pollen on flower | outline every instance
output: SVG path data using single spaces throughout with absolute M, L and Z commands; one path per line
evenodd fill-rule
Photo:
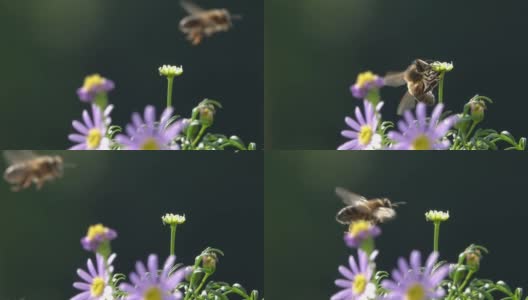
M 86 143 L 88 148 L 90 149 L 94 149 L 98 148 L 103 137 L 102 132 L 97 128 L 93 128 L 91 129 L 90 129 L 86 137 Z
M 108 228 L 105 227 L 101 224 L 97 224 L 89 227 L 86 237 L 91 240 L 95 239 L 96 237 L 104 234 L 107 232 Z
M 431 148 L 431 143 L 428 137 L 427 136 L 422 134 L 422 135 L 417 136 L 412 143 L 411 148 L 413 150 L 430 150 Z
M 356 236 L 363 232 L 369 231 L 372 226 L 371 223 L 363 220 L 359 220 L 361 221 L 357 221 L 350 224 L 349 228 L 349 232 L 352 236 Z
M 431 65 L 432 69 L 437 72 L 448 72 L 452 70 L 453 70 L 454 66 L 453 63 L 434 61 Z
M 105 282 L 103 278 L 99 277 L 95 277 L 92 281 L 92 283 L 90 287 L 90 292 L 92 297 L 98 297 L 102 295 L 104 291 L 105 287 Z
M 186 220 L 185 215 L 181 215 L 169 213 L 163 216 L 162 215 L 162 220 L 163 224 L 168 225 L 176 225 L 183 224 Z
M 179 66 L 163 65 L 158 69 L 161 76 L 172 77 L 178 76 L 182 74 L 183 73 L 183 69 L 182 66 L 178 67 Z
M 377 75 L 370 71 L 365 71 L 367 72 L 360 73 L 357 78 L 356 83 L 358 86 L 362 87 L 371 82 L 375 81 L 378 77 Z
M 90 75 L 85 78 L 83 86 L 84 89 L 91 90 L 98 86 L 103 85 L 105 81 L 105 78 L 104 78 L 98 74 L 92 74 L 94 75 Z
M 145 292 L 144 297 L 145 300 L 162 300 L 162 294 L 159 288 L 155 287 L 152 287 Z
M 372 137 L 374 133 L 371 126 L 367 125 L 363 125 L 360 130 L 358 134 L 358 139 L 360 144 L 363 145 L 368 145 L 371 141 Z
M 160 147 L 155 139 L 151 138 L 147 138 L 143 143 L 140 148 L 140 150 L 160 150 Z
M 426 294 L 423 286 L 417 283 L 411 286 L 407 289 L 407 291 L 405 299 L 412 300 L 420 300 L 425 299 L 425 296 Z
M 426 211 L 425 216 L 427 221 L 436 222 L 442 222 L 448 220 L 450 216 L 448 210 L 447 212 L 432 210 L 431 210 L 427 212 Z
M 368 283 L 368 282 L 366 278 L 363 274 L 357 274 L 354 278 L 352 285 L 352 289 L 354 293 L 354 294 L 358 295 L 363 293 L 365 290 Z

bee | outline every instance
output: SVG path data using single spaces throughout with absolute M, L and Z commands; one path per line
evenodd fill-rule
M 405 111 L 414 107 L 417 101 L 422 102 L 430 106 L 435 104 L 435 97 L 432 91 L 438 85 L 440 78 L 440 73 L 434 70 L 429 62 L 421 59 L 415 59 L 412 63 L 405 71 L 396 73 L 390 73 L 385 76 L 384 79 L 386 85 L 394 87 L 398 87 L 407 84 L 407 91 L 403 96 L 400 102 L 397 110 L 397 114 L 400 115 Z
M 394 208 L 406 203 L 403 202 L 393 203 L 387 198 L 377 198 L 368 200 L 364 197 L 351 192 L 341 187 L 336 187 L 336 193 L 342 200 L 346 206 L 339 211 L 336 216 L 336 221 L 346 225 L 359 220 L 363 220 L 368 221 L 374 224 L 382 223 L 394 219 L 396 215 Z
M 63 159 L 59 156 L 39 156 L 28 150 L 22 150 L 18 151 L 4 151 L 4 155 L 10 166 L 4 171 L 4 178 L 11 186 L 12 191 L 19 191 L 30 187 L 33 182 L 38 190 L 41 189 L 45 182 L 54 180 L 61 177 L 63 173 Z
M 239 18 L 241 16 L 231 15 L 227 9 L 212 9 L 206 10 L 186 0 L 182 0 L 181 3 L 182 6 L 190 15 L 185 17 L 179 22 L 179 27 L 182 32 L 187 35 L 187 39 L 191 42 L 192 45 L 196 45 L 200 44 L 204 37 L 209 37 L 218 32 L 224 32 L 229 30 L 233 25 L 231 20 Z

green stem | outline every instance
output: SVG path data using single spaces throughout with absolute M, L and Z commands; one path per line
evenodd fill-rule
M 205 130 L 209 127 L 207 126 L 202 125 L 200 130 L 194 141 L 192 143 L 192 148 L 194 148 L 199 141 L 201 137 L 205 132 Z
M 438 252 L 439 246 L 439 238 L 440 226 L 440 222 L 434 222 L 434 240 L 433 251 Z
M 175 245 L 176 229 L 177 225 L 175 223 L 174 225 L 170 225 L 171 231 L 170 251 L 170 253 L 171 256 L 175 255 Z
M 366 253 L 369 258 L 372 252 L 373 252 L 375 248 L 374 239 L 372 238 L 368 238 L 361 243 L 360 248 Z
M 103 114 L 105 109 L 108 104 L 108 98 L 106 93 L 104 92 L 102 92 L 97 94 L 94 100 L 94 103 L 100 108 L 101 112 L 101 114 Z
M 474 271 L 472 270 L 470 270 L 467 275 L 464 281 L 461 285 L 458 290 L 459 293 L 463 291 L 463 289 L 468 282 L 471 277 L 474 273 Z
M 443 71 L 440 75 L 439 87 L 438 91 L 439 97 L 439 103 L 443 103 L 443 96 L 444 78 L 444 73 Z
M 468 132 L 464 136 L 464 146 L 466 146 L 468 137 L 470 137 L 474 129 L 475 129 L 479 122 L 477 122 L 473 121 L 471 126 Z
M 168 78 L 167 76 L 167 107 L 171 107 L 172 105 L 172 95 L 173 85 L 174 77 L 169 76 Z
M 193 293 L 193 296 L 197 296 L 197 292 L 198 294 L 199 292 L 203 286 L 210 275 L 209 273 L 206 273 L 202 279 L 201 283 L 199 285 Z

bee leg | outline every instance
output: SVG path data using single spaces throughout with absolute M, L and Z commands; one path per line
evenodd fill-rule
M 21 187 L 25 189 L 26 189 L 31 186 L 31 182 L 33 181 L 31 177 L 32 176 L 26 176 L 22 182 Z
M 201 35 L 200 34 L 196 34 L 196 36 L 195 34 L 192 40 L 192 45 L 196 45 L 195 46 L 200 44 L 202 39 Z
M 11 191 L 16 192 L 20 191 L 21 190 L 21 186 L 19 185 L 14 185 L 11 187 Z
M 41 180 L 37 180 L 35 181 L 36 189 L 39 190 L 42 188 L 44 182 Z

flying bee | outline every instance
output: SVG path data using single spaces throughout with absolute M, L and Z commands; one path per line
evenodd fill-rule
M 387 198 L 377 198 L 368 200 L 364 197 L 351 192 L 341 187 L 336 187 L 336 193 L 342 200 L 346 207 L 343 208 L 337 213 L 336 218 L 337 222 L 347 225 L 355 221 L 362 220 L 368 221 L 375 224 L 379 223 L 383 223 L 392 219 L 395 218 L 396 214 L 394 208 L 406 203 L 403 202 L 393 203 Z
M 396 73 L 390 73 L 385 76 L 384 79 L 386 85 L 394 87 L 398 87 L 407 84 L 407 91 L 403 96 L 399 104 L 397 112 L 398 115 L 402 115 L 403 112 L 414 107 L 417 101 L 422 102 L 430 106 L 435 104 L 435 97 L 432 91 L 438 84 L 440 79 L 440 73 L 434 70 L 431 65 L 426 60 L 416 59 L 405 71 Z
M 10 166 L 4 171 L 4 178 L 11 186 L 12 191 L 18 191 L 30 187 L 33 182 L 38 190 L 43 186 L 46 181 L 51 181 L 62 176 L 63 172 L 63 159 L 59 156 L 39 156 L 28 150 L 22 150 L 18 151 L 4 151 L 4 155 Z
M 182 32 L 187 35 L 187 39 L 194 45 L 200 44 L 204 37 L 209 37 L 216 33 L 228 31 L 232 26 L 232 20 L 240 17 L 241 16 L 231 15 L 227 9 L 212 9 L 206 10 L 186 0 L 182 0 L 181 3 L 182 6 L 190 15 L 185 17 L 179 22 L 179 27 Z

